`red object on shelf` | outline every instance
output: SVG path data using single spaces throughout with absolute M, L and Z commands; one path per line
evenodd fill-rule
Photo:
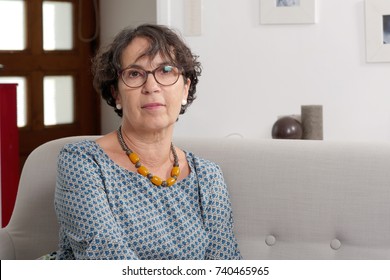
M 1 224 L 4 228 L 8 223 L 12 214 L 15 202 L 18 187 L 19 177 L 19 140 L 17 124 L 16 87 L 17 89 L 17 84 L 0 84 L 0 153 L 1 191 Z

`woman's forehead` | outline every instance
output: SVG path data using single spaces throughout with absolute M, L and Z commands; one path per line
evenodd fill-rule
M 144 38 L 139 37 L 135 37 L 123 50 L 121 56 L 122 63 L 125 63 L 134 62 L 145 56 L 145 54 L 150 47 L 150 42 Z
M 166 63 L 170 63 L 170 62 L 166 60 L 159 54 L 158 54 L 153 57 L 144 55 L 134 59 L 130 60 L 123 59 L 122 63 L 122 67 L 125 68 L 132 66 L 136 66 L 141 67 L 147 69 L 147 68 L 151 68 L 152 69 L 161 65 L 162 64 Z
M 127 60 L 131 60 L 135 61 L 144 57 L 148 57 L 153 60 L 157 55 L 164 60 L 174 62 L 174 48 L 171 46 L 163 46 L 149 38 L 145 37 L 135 37 L 125 48 L 122 52 L 122 61 Z
M 150 45 L 149 42 L 144 42 L 134 41 L 135 39 L 123 50 L 122 57 L 121 61 L 122 67 L 127 67 L 131 65 L 136 65 L 146 67 L 154 67 L 162 64 L 163 63 L 173 63 L 169 57 L 165 56 L 162 52 L 158 52 L 155 54 L 149 54 Z

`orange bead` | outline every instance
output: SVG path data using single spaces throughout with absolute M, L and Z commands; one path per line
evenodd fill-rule
M 180 169 L 177 165 L 176 167 L 173 167 L 171 171 L 171 175 L 172 177 L 174 176 L 178 177 L 180 173 Z
M 163 181 L 162 180 L 161 178 L 157 176 L 153 176 L 151 179 L 151 181 L 154 185 L 159 186 L 161 185 Z
M 142 166 L 140 166 L 137 170 L 139 174 L 140 174 L 146 177 L 149 173 L 148 169 L 146 167 Z
M 130 153 L 129 156 L 130 161 L 134 164 L 135 164 L 140 160 L 138 155 L 137 154 L 133 152 L 134 153 Z
M 168 187 L 172 186 L 176 181 L 176 179 L 171 177 L 167 179 L 166 182 Z

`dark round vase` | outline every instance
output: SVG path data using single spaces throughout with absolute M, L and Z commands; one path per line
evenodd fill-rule
M 275 139 L 302 139 L 303 131 L 301 123 L 293 117 L 285 116 L 286 117 L 282 117 L 275 122 L 272 128 L 272 138 Z

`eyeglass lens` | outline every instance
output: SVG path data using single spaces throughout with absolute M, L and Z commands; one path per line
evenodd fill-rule
M 159 84 L 166 86 L 172 85 L 177 82 L 180 75 L 180 72 L 177 67 L 172 66 L 168 65 L 163 65 L 151 71 L 147 71 L 140 68 L 132 67 L 122 70 L 121 77 L 124 83 L 129 87 L 139 87 L 146 83 L 147 78 L 149 73 L 151 73 Z

